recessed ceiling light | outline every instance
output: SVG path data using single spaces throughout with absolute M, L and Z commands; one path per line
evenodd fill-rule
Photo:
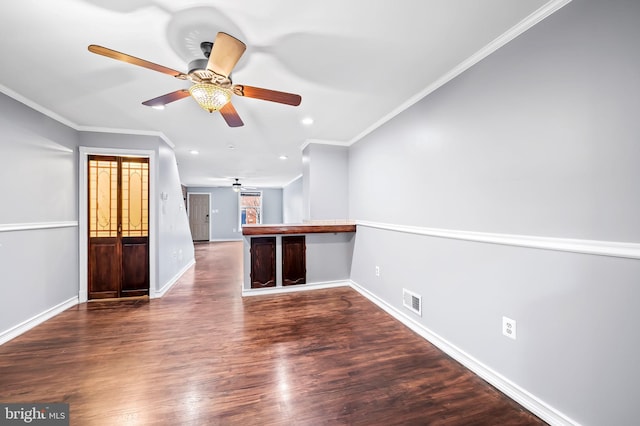
M 190 154 L 194 155 L 198 155 L 199 153 L 200 152 L 196 150 L 192 150 L 191 149 Z
M 160 110 L 164 110 L 165 108 L 165 106 L 163 105 L 156 105 L 152 106 L 153 109 Z
M 288 159 L 288 156 L 284 155 L 282 155 L 279 157 L 281 160 L 285 160 Z
M 233 145 L 228 145 L 228 149 L 232 149 L 231 150 L 235 149 L 235 146 Z
M 313 124 L 314 120 L 310 117 L 305 117 L 307 118 L 302 119 L 302 124 L 306 125 L 310 125 Z

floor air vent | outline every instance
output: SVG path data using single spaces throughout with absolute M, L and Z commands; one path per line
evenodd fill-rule
M 421 296 L 418 295 L 406 289 L 403 289 L 403 305 L 421 317 Z

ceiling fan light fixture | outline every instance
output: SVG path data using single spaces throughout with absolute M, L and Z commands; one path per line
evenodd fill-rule
M 240 192 L 242 186 L 238 179 L 236 179 L 234 183 L 232 185 L 232 190 L 235 192 Z
M 210 83 L 202 83 L 196 83 L 189 88 L 189 93 L 203 109 L 211 113 L 219 110 L 227 104 L 231 99 L 232 91 Z

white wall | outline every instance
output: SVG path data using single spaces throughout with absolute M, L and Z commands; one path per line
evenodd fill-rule
M 640 310 L 636 308 L 640 295 L 640 192 L 636 186 L 640 179 L 640 121 L 637 117 L 640 106 L 640 25 L 640 2 L 575 0 L 351 147 L 349 154 L 350 218 L 371 223 L 358 226 L 351 279 L 397 310 L 411 316 L 401 304 L 402 287 L 423 295 L 423 317 L 413 317 L 420 325 L 569 418 L 584 425 L 637 424 L 636 399 L 640 370 L 635 366 L 640 355 Z M 476 236 L 468 232 L 498 233 L 500 237 L 535 236 L 556 246 L 568 242 L 603 248 L 627 247 L 632 258 L 599 255 L 471 241 Z M 501 316 L 516 319 L 518 339 L 514 341 L 501 335 Z M 456 239 L 424 235 L 436 229 L 461 231 Z M 380 278 L 375 276 L 374 266 L 381 266 Z
M 0 93 L 0 344 L 20 333 L 25 321 L 36 318 L 43 320 L 51 313 L 77 301 L 78 286 L 77 265 L 77 177 L 75 148 L 78 142 L 77 132 L 48 118 Z
M 172 285 L 195 260 L 195 256 L 188 219 L 182 193 L 179 174 L 174 151 L 164 144 L 159 144 L 159 180 L 157 190 L 160 208 L 157 215 L 158 219 L 158 244 L 159 248 L 158 255 L 158 290 L 161 290 L 168 285 Z M 162 199 L 162 194 L 166 194 L 166 199 Z
M 303 151 L 303 220 L 344 220 L 348 218 L 349 199 L 348 186 L 348 149 L 342 146 L 327 145 L 312 143 L 306 146 Z
M 303 178 L 299 177 L 285 187 L 283 189 L 283 223 L 287 223 L 291 224 L 296 223 L 302 223 L 304 214 L 303 201 Z
M 160 214 L 156 230 L 156 282 L 151 283 L 151 291 L 167 289 L 194 259 L 188 224 L 183 210 L 181 215 L 178 203 L 181 199 L 180 182 L 173 152 L 157 137 L 108 133 L 79 132 L 40 113 L 0 93 L 0 199 L 2 203 L 0 210 L 0 343 L 4 342 L 63 309 L 78 302 L 80 288 L 79 261 L 79 158 L 79 146 L 124 149 L 138 148 L 157 153 L 158 173 L 155 191 L 168 193 L 175 203 L 165 206 L 165 215 Z M 172 253 L 182 251 L 182 257 L 178 260 Z M 161 211 L 158 193 L 156 211 Z
M 280 188 L 261 188 L 263 198 L 262 203 L 263 214 L 262 223 L 265 224 L 279 224 L 283 223 L 283 190 Z

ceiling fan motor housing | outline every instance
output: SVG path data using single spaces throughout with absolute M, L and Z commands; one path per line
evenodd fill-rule
M 198 58 L 200 59 L 195 59 L 189 62 L 188 67 L 188 74 L 192 74 L 193 72 L 198 71 L 206 70 L 208 59 L 204 58 Z
M 213 42 L 207 41 L 203 41 L 205 42 L 201 42 L 200 47 L 205 57 L 205 58 L 209 58 L 212 50 L 213 44 Z

